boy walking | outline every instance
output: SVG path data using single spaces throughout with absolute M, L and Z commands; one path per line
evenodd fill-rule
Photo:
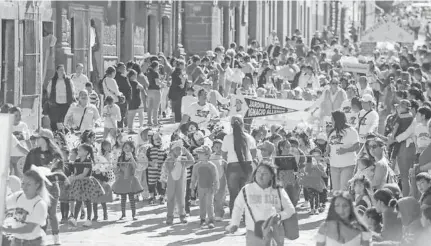
M 210 229 L 214 228 L 214 195 L 219 188 L 219 177 L 216 165 L 209 161 L 211 154 L 211 149 L 207 146 L 202 146 L 194 150 L 198 157 L 198 162 L 194 165 L 192 173 L 192 178 L 190 188 L 192 192 L 192 197 L 194 194 L 195 188 L 198 187 L 199 201 L 200 214 L 201 224 L 200 222 L 201 227 L 204 227 L 206 223 L 206 217 L 208 214 L 208 228 Z
M 222 141 L 218 139 L 216 139 L 213 143 L 212 149 L 213 153 L 211 157 L 212 162 L 216 165 L 219 177 L 219 188 L 215 194 L 214 199 L 214 203 L 215 221 L 221 221 L 223 218 L 225 212 L 224 211 L 224 206 L 226 190 L 226 182 L 227 184 L 226 177 L 224 171 L 226 164 L 222 157 L 222 150 L 221 152 L 222 145 Z

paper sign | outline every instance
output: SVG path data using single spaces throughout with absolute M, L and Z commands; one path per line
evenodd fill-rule
M 367 73 L 369 69 L 369 65 L 368 64 L 354 63 L 342 63 L 343 71 L 347 72 L 362 73 L 366 74 Z
M 365 31 L 362 37 L 361 36 L 361 41 L 366 42 L 395 42 L 410 43 L 414 43 L 415 39 L 415 36 L 413 31 L 409 29 L 403 27 L 399 24 L 395 22 L 391 21 L 381 22 L 377 24 L 371 28 Z
M 289 113 L 297 111 L 298 110 L 288 108 L 265 102 L 250 98 L 245 98 L 245 101 L 248 107 L 248 109 L 246 113 L 244 118 L 250 118 L 261 117 L 265 116 Z
M 0 114 L 0 123 L 2 127 L 0 127 L 0 136 L 2 136 L 2 139 L 0 147 L 0 211 L 1 211 L 6 211 L 5 207 L 7 181 L 9 172 L 10 154 L 11 140 L 12 130 L 12 124 L 13 116 L 9 114 Z M 3 225 L 4 218 L 5 212 L 0 212 L 0 225 Z
M 360 45 L 360 53 L 365 56 L 369 55 L 373 55 L 375 49 L 377 44 L 375 43 L 377 42 L 362 42 Z

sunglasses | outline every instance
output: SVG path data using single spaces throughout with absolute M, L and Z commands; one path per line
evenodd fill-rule
M 369 145 L 367 146 L 371 149 L 376 149 L 380 147 L 380 146 L 376 144 L 374 145 Z

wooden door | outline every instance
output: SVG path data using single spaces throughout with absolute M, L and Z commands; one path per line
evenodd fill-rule
M 15 78 L 15 31 L 15 20 L 2 20 L 2 35 L 1 40 L 2 50 L 1 61 L 2 65 L 1 82 L 1 102 L 6 103 L 10 103 L 14 104 Z
M 82 63 L 84 65 L 84 69 L 83 73 L 88 76 L 89 66 L 89 29 L 90 25 L 88 15 L 88 10 L 82 7 L 75 7 L 71 8 L 71 17 L 72 38 L 71 36 L 72 41 L 71 50 L 73 54 L 73 65 L 72 72 L 74 72 L 75 68 L 78 63 Z

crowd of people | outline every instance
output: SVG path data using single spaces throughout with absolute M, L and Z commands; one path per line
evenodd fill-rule
M 328 29 L 312 38 L 310 46 L 305 45 L 300 30 L 296 30 L 294 36 L 286 38 L 285 47 L 279 47 L 277 38 L 268 38 L 268 47 L 262 47 L 254 40 L 246 48 L 232 43 L 227 50 L 220 46 L 202 56 L 194 55 L 187 59 L 183 56 L 167 58 L 162 54 L 147 56 L 141 65 L 132 61 L 107 68 L 104 77 L 99 81 L 90 82 L 84 73 L 82 64 L 77 64 L 75 73 L 68 77 L 62 65 L 57 66 L 55 75 L 44 89 L 44 99 L 42 128 L 33 134 L 21 119 L 21 108 L 4 104 L 0 111 L 14 115 L 5 224 L 2 228 L 4 245 L 44 245 L 48 220 L 55 244 L 60 244 L 59 225 L 67 223 L 78 227 L 78 220 L 84 220 L 83 226 L 88 227 L 100 220 L 98 210 L 101 203 L 104 220 L 108 220 L 107 204 L 119 198 L 121 205 L 121 220 L 126 218 L 126 204 L 129 199 L 132 220 L 137 220 L 136 203 L 142 200 L 151 205 L 167 203 L 166 225 L 172 225 L 177 214 L 180 223 L 186 224 L 192 207 L 198 205 L 201 228 L 213 229 L 222 220 L 230 218 L 227 232 L 234 232 L 243 224 L 246 228 L 246 245 L 283 245 L 285 238 L 296 239 L 297 222 L 296 209 L 309 209 L 310 216 L 327 212 L 327 216 L 316 237 L 317 245 L 386 245 L 419 246 L 427 244 L 431 227 L 431 51 L 426 44 L 414 50 L 396 43 L 393 50 L 379 50 L 371 57 L 362 57 L 359 47 L 348 39 L 340 40 Z M 267 98 L 313 101 L 305 111 L 310 112 L 310 120 L 299 127 L 288 129 L 281 124 L 254 125 L 252 118 L 245 117 L 244 97 Z M 362 74 L 345 71 L 343 60 L 353 58 L 369 66 L 368 72 Z M 169 134 L 162 134 L 160 120 L 172 116 L 178 127 Z M 101 142 L 96 137 L 99 126 L 104 129 Z M 228 195 L 229 214 L 224 212 Z M 129 140 L 128 135 L 137 135 L 137 140 Z M 306 201 L 299 205 L 300 193 Z M 56 217 L 59 203 L 61 220 Z M 139 123 L 138 129 L 134 123 L 137 115 Z M 148 122 L 144 122 L 145 112 Z

